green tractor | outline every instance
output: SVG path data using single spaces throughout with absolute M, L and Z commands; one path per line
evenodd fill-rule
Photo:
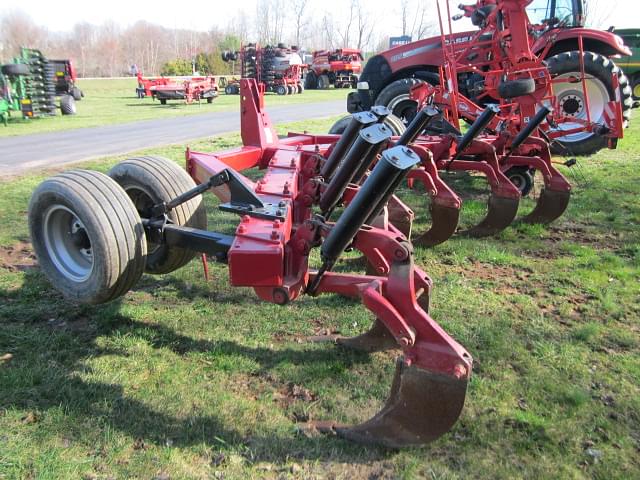
M 622 68 L 625 74 L 629 79 L 631 83 L 633 97 L 634 101 L 640 101 L 640 28 L 636 29 L 616 29 L 615 33 L 621 37 L 626 45 L 631 49 L 633 55 L 616 59 L 617 64 Z

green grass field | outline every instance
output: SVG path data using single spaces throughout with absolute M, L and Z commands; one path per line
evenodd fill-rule
M 58 112 L 58 116 L 23 120 L 16 116 L 11 119 L 7 127 L 0 125 L 0 137 L 5 136 L 57 131 L 160 118 L 167 118 L 219 111 L 239 110 L 239 95 L 225 95 L 223 89 L 218 97 L 209 105 L 205 101 L 189 105 L 179 101 L 169 101 L 165 106 L 150 98 L 138 99 L 135 93 L 137 81 L 134 77 L 130 79 L 108 79 L 80 80 L 79 85 L 86 97 L 77 103 L 77 115 L 63 116 Z M 345 99 L 350 90 L 331 89 L 327 90 L 309 90 L 301 94 L 281 96 L 274 94 L 266 94 L 266 102 L 268 106 L 284 104 L 298 104 Z
M 296 418 L 362 420 L 377 412 L 388 393 L 393 369 L 392 353 L 358 354 L 327 344 L 306 343 L 306 337 L 327 329 L 351 335 L 365 330 L 372 319 L 358 303 L 334 296 L 303 299 L 285 307 L 259 302 L 250 289 L 231 289 L 225 265 L 211 265 L 212 279 L 205 283 L 198 260 L 172 275 L 144 276 L 140 284 L 120 301 L 97 307 L 73 305 L 63 299 L 37 270 L 28 242 L 25 216 L 30 192 L 46 175 L 29 175 L 0 185 L 0 478 L 87 479 L 405 478 L 451 479 L 574 478 L 623 479 L 640 478 L 640 176 L 636 163 L 640 142 L 640 124 L 635 123 L 618 149 L 581 160 L 581 171 L 563 169 L 574 186 L 574 195 L 566 215 L 549 227 L 514 225 L 497 237 L 479 240 L 454 238 L 434 249 L 416 249 L 416 259 L 434 279 L 431 316 L 474 355 L 475 365 L 463 414 L 453 430 L 430 446 L 396 451 L 368 448 L 338 439 L 306 434 L 297 427 Z M 475 179 L 457 179 L 469 197 L 464 216 L 479 216 L 482 209 Z M 191 147 L 210 151 L 239 143 L 237 135 L 195 144 Z M 236 219 L 217 211 L 209 199 L 210 224 L 228 229 Z M 147 151 L 183 162 L 183 145 Z M 289 126 L 323 133 L 332 122 L 327 120 Z M 86 166 L 104 171 L 120 159 L 110 158 Z M 411 201 L 420 216 L 423 198 L 415 195 Z

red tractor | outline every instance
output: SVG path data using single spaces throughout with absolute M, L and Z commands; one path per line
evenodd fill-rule
M 272 92 L 282 95 L 302 93 L 304 89 L 302 82 L 302 73 L 303 63 L 297 47 L 287 47 L 281 43 L 276 46 L 263 46 L 253 43 L 242 46 L 240 50 L 235 52 L 224 51 L 221 58 L 226 62 L 235 62 L 240 60 L 242 78 L 252 78 L 265 86 L 265 91 Z M 235 81 L 227 84 L 225 94 L 240 94 L 240 82 Z
M 326 50 L 313 52 L 313 59 L 305 78 L 305 88 L 310 89 L 327 89 L 331 84 L 336 88 L 356 88 L 359 74 L 361 73 L 363 58 L 359 49 L 346 49 Z
M 559 153 L 592 154 L 605 147 L 615 145 L 605 134 L 613 129 L 606 119 L 613 114 L 609 109 L 610 102 L 615 102 L 621 109 L 625 125 L 629 119 L 632 106 L 632 93 L 628 80 L 611 58 L 615 56 L 632 54 L 620 37 L 610 32 L 584 28 L 583 2 L 579 0 L 522 0 L 511 15 L 519 15 L 516 34 L 520 36 L 524 32 L 531 50 L 541 67 L 544 62 L 553 80 L 556 114 L 564 118 L 556 125 L 545 123 L 542 129 L 555 139 L 554 150 Z M 479 0 L 475 5 L 459 7 L 464 11 L 452 19 L 468 17 L 479 30 L 439 36 L 395 47 L 369 59 L 360 77 L 359 91 L 349 95 L 347 108 L 351 112 L 363 110 L 374 104 L 389 106 L 394 114 L 407 122 L 415 115 L 417 102 L 409 96 L 411 87 L 423 82 L 438 85 L 446 64 L 452 63 L 456 71 L 455 78 L 447 78 L 457 91 L 475 103 L 482 106 L 500 101 L 494 84 L 507 57 L 519 54 L 505 47 L 511 40 L 511 32 L 505 30 L 505 20 L 515 23 L 503 14 L 505 2 L 501 0 Z
M 71 60 L 67 59 L 63 60 L 48 60 L 49 64 L 53 67 L 53 81 L 55 88 L 56 96 L 71 95 L 75 101 L 80 101 L 84 96 L 84 94 L 80 88 L 76 85 L 77 81 L 77 76 L 75 68 Z

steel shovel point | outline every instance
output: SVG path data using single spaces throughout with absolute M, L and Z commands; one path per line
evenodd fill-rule
M 552 190 L 545 188 L 540 195 L 533 211 L 521 219 L 522 223 L 537 224 L 548 224 L 560 217 L 564 212 L 568 206 L 571 194 L 571 191 Z
M 490 236 L 499 233 L 509 226 L 514 220 L 517 214 L 519 202 L 519 198 L 506 197 L 502 197 L 491 194 L 488 203 L 488 212 L 484 219 L 478 224 L 470 229 L 458 232 L 459 234 L 476 238 Z
M 320 432 L 334 434 L 340 437 L 356 442 L 394 448 L 422 445 L 435 440 L 450 430 L 460 416 L 464 404 L 468 382 L 467 378 L 459 379 L 427 371 L 415 366 L 407 366 L 402 358 L 398 359 L 390 396 L 382 410 L 369 420 L 361 424 L 353 426 L 340 425 L 333 422 L 314 422 L 313 426 Z
M 430 209 L 432 225 L 430 229 L 422 234 L 412 237 L 412 244 L 427 247 L 435 246 L 444 242 L 454 234 L 458 225 L 460 213 L 460 209 L 436 204 L 432 204 Z

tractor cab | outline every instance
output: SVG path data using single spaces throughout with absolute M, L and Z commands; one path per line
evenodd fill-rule
M 560 28 L 585 27 L 585 20 L 583 0 L 533 0 L 526 9 L 531 24 L 543 26 L 547 28 Z

